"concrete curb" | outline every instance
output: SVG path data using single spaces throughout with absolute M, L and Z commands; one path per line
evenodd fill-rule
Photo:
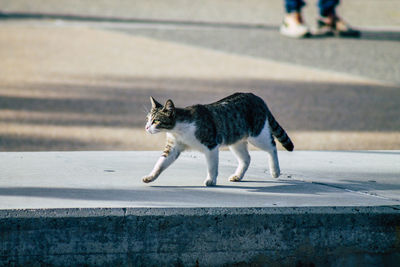
M 277 265 L 282 266 L 393 266 L 400 261 L 400 206 L 383 206 L 381 207 L 342 207 L 258 208 L 149 208 L 74 209 L 0 210 L 1 243 L 0 265 L 53 265 L 57 266 L 86 264 L 90 266 L 106 265 L 143 266 L 215 266 L 228 265 L 245 266 L 249 265 L 266 266 Z
M 78 218 L 113 216 L 203 216 L 218 216 L 227 214 L 234 215 L 246 215 L 250 214 L 263 215 L 268 215 L 281 214 L 285 215 L 292 214 L 300 215 L 315 214 L 333 214 L 396 214 L 400 215 L 400 205 L 389 205 L 385 206 L 366 206 L 362 207 L 358 206 L 348 206 L 344 207 L 340 206 L 302 207 L 239 207 L 235 208 L 231 207 L 222 207 L 218 208 L 214 207 L 196 208 L 65 208 L 43 209 L 20 209 L 0 210 L 0 219 L 23 218 L 41 218 L 45 217 L 49 218 L 80 217 Z

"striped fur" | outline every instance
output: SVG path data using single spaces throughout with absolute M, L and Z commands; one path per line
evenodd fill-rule
M 167 137 L 167 142 L 165 146 L 164 150 L 162 154 L 163 157 L 168 157 L 168 156 L 170 153 L 172 149 L 174 144 L 173 140 L 172 140 L 168 138 Z
M 185 108 L 176 108 L 170 99 L 163 106 L 153 98 L 151 98 L 152 108 L 149 114 L 146 129 L 149 133 L 157 133 L 165 130 L 168 136 L 166 145 L 161 157 L 152 173 L 143 179 L 144 182 L 150 182 L 156 179 L 160 173 L 176 159 L 185 149 L 195 149 L 205 153 L 208 165 L 208 176 L 205 185 L 214 185 L 216 181 L 218 161 L 218 150 L 221 145 L 228 145 L 239 161 L 239 166 L 234 176 L 231 177 L 231 181 L 240 181 L 247 169 L 250 159 L 247 150 L 247 140 L 254 145 L 266 151 L 269 155 L 271 176 L 278 177 L 280 172 L 275 143 L 273 136 L 289 151 L 293 151 L 294 146 L 286 132 L 278 123 L 263 100 L 259 97 L 251 93 L 236 93 L 211 104 L 190 106 Z
M 293 151 L 294 150 L 294 146 L 291 140 L 284 129 L 283 129 L 275 119 L 271 113 L 269 112 L 268 116 L 268 120 L 271 131 L 271 132 L 277 139 L 282 145 L 285 149 L 289 151 Z

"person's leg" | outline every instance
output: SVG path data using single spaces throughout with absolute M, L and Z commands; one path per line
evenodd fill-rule
M 288 37 L 297 38 L 301 38 L 309 35 L 309 31 L 307 26 L 303 24 L 303 19 L 301 15 L 301 10 L 305 3 L 303 0 L 285 0 L 285 6 L 286 14 L 280 29 L 281 34 Z
M 328 17 L 336 14 L 336 6 L 339 4 L 340 0 L 319 0 L 318 5 L 320 13 L 320 16 L 324 17 Z
M 305 4 L 306 3 L 302 0 L 285 0 L 285 7 L 286 13 L 291 14 L 289 13 L 298 12 L 300 13 L 301 9 Z

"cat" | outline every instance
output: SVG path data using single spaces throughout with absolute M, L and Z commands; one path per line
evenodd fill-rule
M 149 175 L 143 177 L 142 182 L 147 183 L 156 180 L 161 173 L 177 159 L 184 150 L 193 149 L 204 153 L 207 161 L 207 177 L 203 184 L 210 186 L 216 185 L 218 170 L 218 160 L 219 148 L 223 145 L 227 145 L 238 161 L 238 166 L 234 174 L 228 179 L 233 182 L 241 181 L 250 163 L 250 157 L 247 146 L 249 142 L 255 146 L 267 152 L 269 161 L 269 168 L 271 176 L 275 178 L 279 177 L 280 171 L 274 135 L 287 151 L 293 151 L 294 145 L 285 131 L 274 118 L 264 101 L 259 97 L 251 93 L 235 93 L 216 102 L 204 105 L 195 105 L 184 108 L 177 108 L 171 100 L 167 100 L 164 106 L 151 97 L 150 98 L 152 107 L 147 116 L 146 131 L 151 134 L 162 132 L 167 132 L 167 141 L 164 151 Z

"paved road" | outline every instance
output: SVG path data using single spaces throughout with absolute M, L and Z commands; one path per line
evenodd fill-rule
M 131 149 L 160 149 L 164 140 L 147 136 L 143 130 L 143 120 L 148 101 L 148 95 L 152 95 L 161 101 L 171 98 L 180 106 L 214 101 L 236 91 L 251 91 L 266 99 L 271 109 L 296 142 L 299 149 L 395 149 L 399 147 L 400 112 L 399 108 L 400 92 L 398 85 L 388 85 L 393 82 L 384 75 L 393 76 L 394 63 L 388 65 L 383 59 L 379 61 L 384 71 L 375 73 L 383 83 L 368 75 L 361 77 L 346 73 L 337 73 L 328 68 L 310 67 L 267 58 L 259 47 L 254 48 L 252 39 L 262 38 L 268 34 L 276 36 L 275 42 L 295 46 L 299 43 L 304 49 L 309 44 L 317 45 L 321 42 L 332 43 L 329 49 L 336 49 L 333 44 L 342 42 L 349 48 L 354 41 L 363 44 L 362 40 L 327 39 L 291 40 L 280 37 L 277 32 L 265 29 L 249 29 L 179 26 L 132 24 L 69 22 L 46 20 L 19 20 L 2 22 L 0 42 L 2 61 L 1 83 L 0 144 L 4 150 Z M 243 38 L 241 43 L 233 42 L 242 52 L 223 50 L 230 47 L 230 38 Z M 343 65 L 346 57 L 333 57 L 337 65 Z M 189 45 L 188 41 L 195 37 L 199 39 L 198 43 Z M 214 41 L 209 36 L 219 37 L 222 42 Z M 259 56 L 248 56 L 256 50 Z M 205 47 L 213 43 L 217 48 Z M 392 49 L 387 52 L 395 54 L 397 50 Z M 389 40 L 388 45 L 398 45 Z M 357 64 L 364 67 L 360 59 Z M 316 64 L 324 60 L 309 63 Z
M 155 38 L 209 48 L 221 51 L 286 62 L 358 75 L 392 83 L 400 84 L 400 71 L 398 62 L 400 62 L 400 15 L 397 11 L 400 7 L 398 1 L 392 0 L 370 1 L 366 4 L 364 0 L 343 1 L 339 8 L 339 13 L 354 25 L 363 29 L 362 39 L 350 39 L 324 38 L 301 40 L 293 40 L 282 37 L 278 34 L 278 26 L 281 21 L 283 13 L 283 5 L 281 0 L 264 1 L 260 0 L 242 1 L 195 1 L 173 0 L 166 6 L 163 1 L 153 0 L 140 3 L 131 3 L 121 0 L 112 2 L 114 4 L 100 3 L 94 4 L 90 1 L 82 1 L 78 4 L 62 0 L 55 7 L 50 0 L 40 0 L 41 4 L 32 6 L 29 1 L 7 1 L 0 3 L 0 11 L 12 14 L 62 14 L 67 16 L 91 17 L 140 20 L 158 22 L 156 21 L 176 22 L 168 25 L 154 23 L 146 25 L 140 23 L 129 27 L 115 28 L 136 35 L 143 35 Z M 316 12 L 316 0 L 310 0 L 304 11 L 307 23 L 313 27 Z M 362 8 L 362 14 L 358 11 Z
M 132 25 L 134 29 L 124 27 L 119 29 L 136 35 L 138 34 L 171 41 L 261 58 L 265 58 L 319 68 L 358 75 L 398 84 L 400 83 L 400 72 L 399 68 L 400 56 L 400 23 L 398 10 L 400 6 L 398 1 L 392 0 L 370 1 L 366 4 L 364 0 L 343 1 L 339 9 L 339 13 L 354 25 L 363 28 L 363 34 L 361 39 L 343 39 L 331 38 L 300 40 L 292 40 L 281 37 L 278 33 L 278 29 L 283 13 L 283 5 L 281 0 L 264 1 L 260 0 L 253 0 L 245 2 L 237 1 L 196 1 L 174 0 L 169 2 L 167 7 L 163 1 L 154 0 L 137 3 L 130 3 L 126 1 L 114 1 L 113 4 L 101 3 L 94 5 L 89 1 L 82 1 L 78 4 L 60 0 L 56 7 L 49 0 L 41 0 L 41 4 L 32 6 L 29 1 L 7 1 L 0 3 L 0 11 L 18 14 L 63 14 L 70 16 L 131 19 L 153 21 L 172 21 L 177 23 L 170 25 L 161 24 L 144 25 L 140 24 Z M 316 12 L 316 0 L 310 0 L 304 10 L 307 23 L 313 27 Z M 209 22 L 216 27 L 203 27 Z
M 249 25 L 235 26 L 197 26 L 181 24 L 177 27 L 166 27 L 162 25 L 140 28 L 141 24 L 130 29 L 125 27 L 115 29 L 135 35 L 141 35 L 153 38 L 207 48 L 230 53 L 268 59 L 332 71 L 346 73 L 366 77 L 399 85 L 400 79 L 400 31 L 390 31 L 382 32 L 370 30 L 363 30 L 361 38 L 354 39 L 334 38 L 313 38 L 298 40 L 289 39 L 279 35 L 277 26 L 253 26 Z
M 362 27 L 363 34 L 361 39 L 315 38 L 299 40 L 286 39 L 278 34 L 278 27 L 282 14 L 271 11 L 279 9 L 281 1 L 273 1 L 266 6 L 255 0 L 249 4 L 259 6 L 261 11 L 253 18 L 239 5 L 229 5 L 230 12 L 222 12 L 220 18 L 210 10 L 212 3 L 200 13 L 194 12 L 191 20 L 184 11 L 174 12 L 168 8 L 159 13 L 161 2 L 140 5 L 133 13 L 125 12 L 129 6 L 107 9 L 100 5 L 96 10 L 83 8 L 88 2 L 79 7 L 71 6 L 66 2 L 58 12 L 81 16 L 82 20 L 42 19 L 1 20 L 0 53 L 2 57 L 0 79 L 0 148 L 4 150 L 160 149 L 164 140 L 145 135 L 143 128 L 144 113 L 148 104 L 148 96 L 152 95 L 162 101 L 170 97 L 180 106 L 214 101 L 236 91 L 251 91 L 266 99 L 272 111 L 294 140 L 298 149 L 400 149 L 400 66 L 400 33 L 393 7 L 397 3 L 390 1 L 382 1 L 365 6 L 365 18 L 351 11 L 363 4 L 357 0 L 347 4 L 342 14 Z M 55 12 L 51 5 L 33 8 L 21 1 L 18 5 L 11 1 L 5 1 L 0 6 L 2 10 L 10 12 Z M 105 21 L 89 21 L 83 19 L 85 12 L 91 16 L 139 18 L 128 23 Z M 373 6 L 379 7 L 384 17 L 375 16 Z M 222 1 L 215 8 L 220 12 L 227 3 Z M 234 21 L 230 11 L 238 16 Z M 269 15 L 262 19 L 262 11 Z

